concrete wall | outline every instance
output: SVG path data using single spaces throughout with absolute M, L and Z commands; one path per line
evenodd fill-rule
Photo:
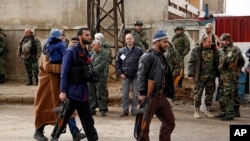
M 13 79 L 26 80 L 26 75 L 24 69 L 23 62 L 17 58 L 16 53 L 19 40 L 23 37 L 23 31 L 25 27 L 29 27 L 33 29 L 36 36 L 40 39 L 43 44 L 48 36 L 51 28 L 58 28 L 66 30 L 66 34 L 69 39 L 76 34 L 76 29 L 87 26 L 87 0 L 20 0 L 1 0 L 0 11 L 1 18 L 0 19 L 0 27 L 7 36 L 8 40 L 8 44 L 10 51 L 7 60 L 6 71 L 8 78 Z M 168 0 L 157 0 L 157 3 L 153 0 L 136 0 L 136 2 L 131 0 L 124 0 L 125 16 L 125 23 L 128 28 L 133 28 L 134 21 L 139 19 L 143 21 L 145 30 L 148 33 L 150 40 L 152 36 L 151 31 L 151 25 L 159 21 L 166 21 L 168 16 L 167 6 L 168 4 Z M 114 2 L 108 0 L 107 4 L 104 9 L 110 10 Z M 113 45 L 113 40 L 111 36 L 106 35 L 106 39 Z M 104 23 L 110 24 L 110 19 L 107 18 Z M 102 6 L 104 1 L 102 1 L 101 6 Z

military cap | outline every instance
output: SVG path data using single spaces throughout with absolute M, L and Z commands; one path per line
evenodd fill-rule
M 129 29 L 124 29 L 122 33 L 125 35 L 132 32 L 131 31 L 130 29 Z
M 229 33 L 223 33 L 222 35 L 221 33 L 220 40 L 230 40 L 231 36 Z
M 137 20 L 136 22 L 135 20 L 134 26 L 143 26 L 143 22 L 139 20 Z
M 184 30 L 185 28 L 182 26 L 176 26 L 174 29 L 174 31 L 180 30 Z

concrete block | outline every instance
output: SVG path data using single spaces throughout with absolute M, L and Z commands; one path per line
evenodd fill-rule
M 22 97 L 24 96 L 20 95 L 10 95 L 8 96 L 7 97 L 7 102 L 10 103 L 22 103 L 23 98 Z
M 0 95 L 0 103 L 6 103 L 7 101 L 7 100 L 6 96 L 2 95 Z
M 34 95 L 27 95 L 23 96 L 23 104 L 33 104 L 34 102 Z

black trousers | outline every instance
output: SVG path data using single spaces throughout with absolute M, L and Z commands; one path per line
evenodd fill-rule
M 79 116 L 82 126 L 86 134 L 88 141 L 97 141 L 98 139 L 98 135 L 96 130 L 94 126 L 94 120 L 91 113 L 90 106 L 89 102 L 83 102 L 70 99 L 69 110 L 69 114 L 65 116 L 65 121 L 68 121 L 66 122 L 64 122 L 61 129 L 64 129 L 69 120 L 74 111 L 77 110 L 77 112 Z

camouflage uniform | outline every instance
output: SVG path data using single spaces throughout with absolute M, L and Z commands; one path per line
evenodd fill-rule
M 9 50 L 7 46 L 7 40 L 5 36 L 6 35 L 0 32 L 0 83 L 4 83 L 5 79 L 5 64 L 8 52 L 9 52 Z
M 180 59 L 181 63 L 179 64 L 182 64 L 182 68 L 180 68 L 184 71 L 185 66 L 184 65 L 184 58 L 188 53 L 190 50 L 190 42 L 186 34 L 182 33 L 181 35 L 176 35 L 172 38 L 172 42 L 178 52 L 180 56 Z M 181 84 L 184 77 L 184 73 L 183 72 L 182 76 L 181 80 L 180 80 L 178 85 L 182 86 L 182 84 Z
M 144 52 L 146 49 L 146 48 L 143 43 L 141 39 L 141 37 L 139 33 L 135 31 L 133 34 L 132 32 L 132 34 L 134 38 L 134 45 L 140 47 Z M 145 34 L 146 34 L 146 33 L 145 32 Z
M 240 98 L 238 92 L 238 84 L 241 71 L 241 68 L 244 66 L 245 62 L 244 58 L 240 49 L 238 48 L 240 47 L 235 46 L 237 50 L 238 54 L 237 56 L 237 60 L 236 69 L 237 77 L 236 79 L 237 85 L 234 86 L 236 86 L 234 96 L 234 116 L 236 117 L 240 117 L 240 110 L 239 112 L 240 104 Z
M 212 48 L 206 48 L 201 46 L 203 45 L 200 45 L 192 50 L 191 56 L 189 61 L 188 70 L 188 76 L 194 78 L 195 87 L 194 90 L 194 104 L 197 109 L 201 104 L 201 99 L 204 88 L 206 89 L 206 96 L 205 103 L 207 107 L 211 106 L 212 102 L 213 94 L 215 90 L 215 84 L 216 72 L 218 64 L 218 59 L 217 50 Z
M 105 52 L 105 51 L 102 50 L 98 52 L 95 52 L 93 56 L 93 60 L 92 64 L 95 70 L 100 74 L 100 78 L 99 82 L 94 83 L 90 83 L 89 87 L 90 89 L 90 95 L 89 99 L 90 101 L 90 105 L 92 109 L 92 111 L 93 113 L 98 106 L 99 106 L 100 111 L 104 111 L 104 112 L 108 111 L 107 102 L 107 95 L 105 89 L 106 89 L 105 87 L 107 84 L 107 79 L 106 68 L 108 64 L 108 56 Z
M 41 53 L 41 44 L 40 40 L 32 35 L 33 36 L 28 37 L 24 37 L 19 43 L 18 51 L 17 54 L 22 57 L 22 58 L 24 62 L 25 67 L 27 75 L 29 79 L 29 83 L 27 85 L 29 84 L 32 85 L 32 80 L 33 74 L 36 82 L 36 86 L 38 83 L 38 58 L 40 57 Z
M 237 60 L 239 52 L 239 51 L 236 46 L 231 45 L 227 45 L 229 46 L 224 47 L 219 50 L 220 62 L 219 60 L 220 79 L 219 93 L 219 97 L 220 109 L 222 113 L 223 113 L 228 117 L 233 119 L 234 115 L 234 95 L 236 91 L 236 89 L 238 73 L 234 67 L 232 67 L 232 63 L 233 65 Z
M 178 52 L 173 45 L 174 44 L 169 43 L 169 46 L 166 53 L 165 54 L 166 57 L 168 61 L 170 67 L 172 71 L 173 77 L 174 82 L 178 76 L 183 75 L 179 73 L 181 73 L 182 65 L 182 61 L 180 60 L 180 56 Z

